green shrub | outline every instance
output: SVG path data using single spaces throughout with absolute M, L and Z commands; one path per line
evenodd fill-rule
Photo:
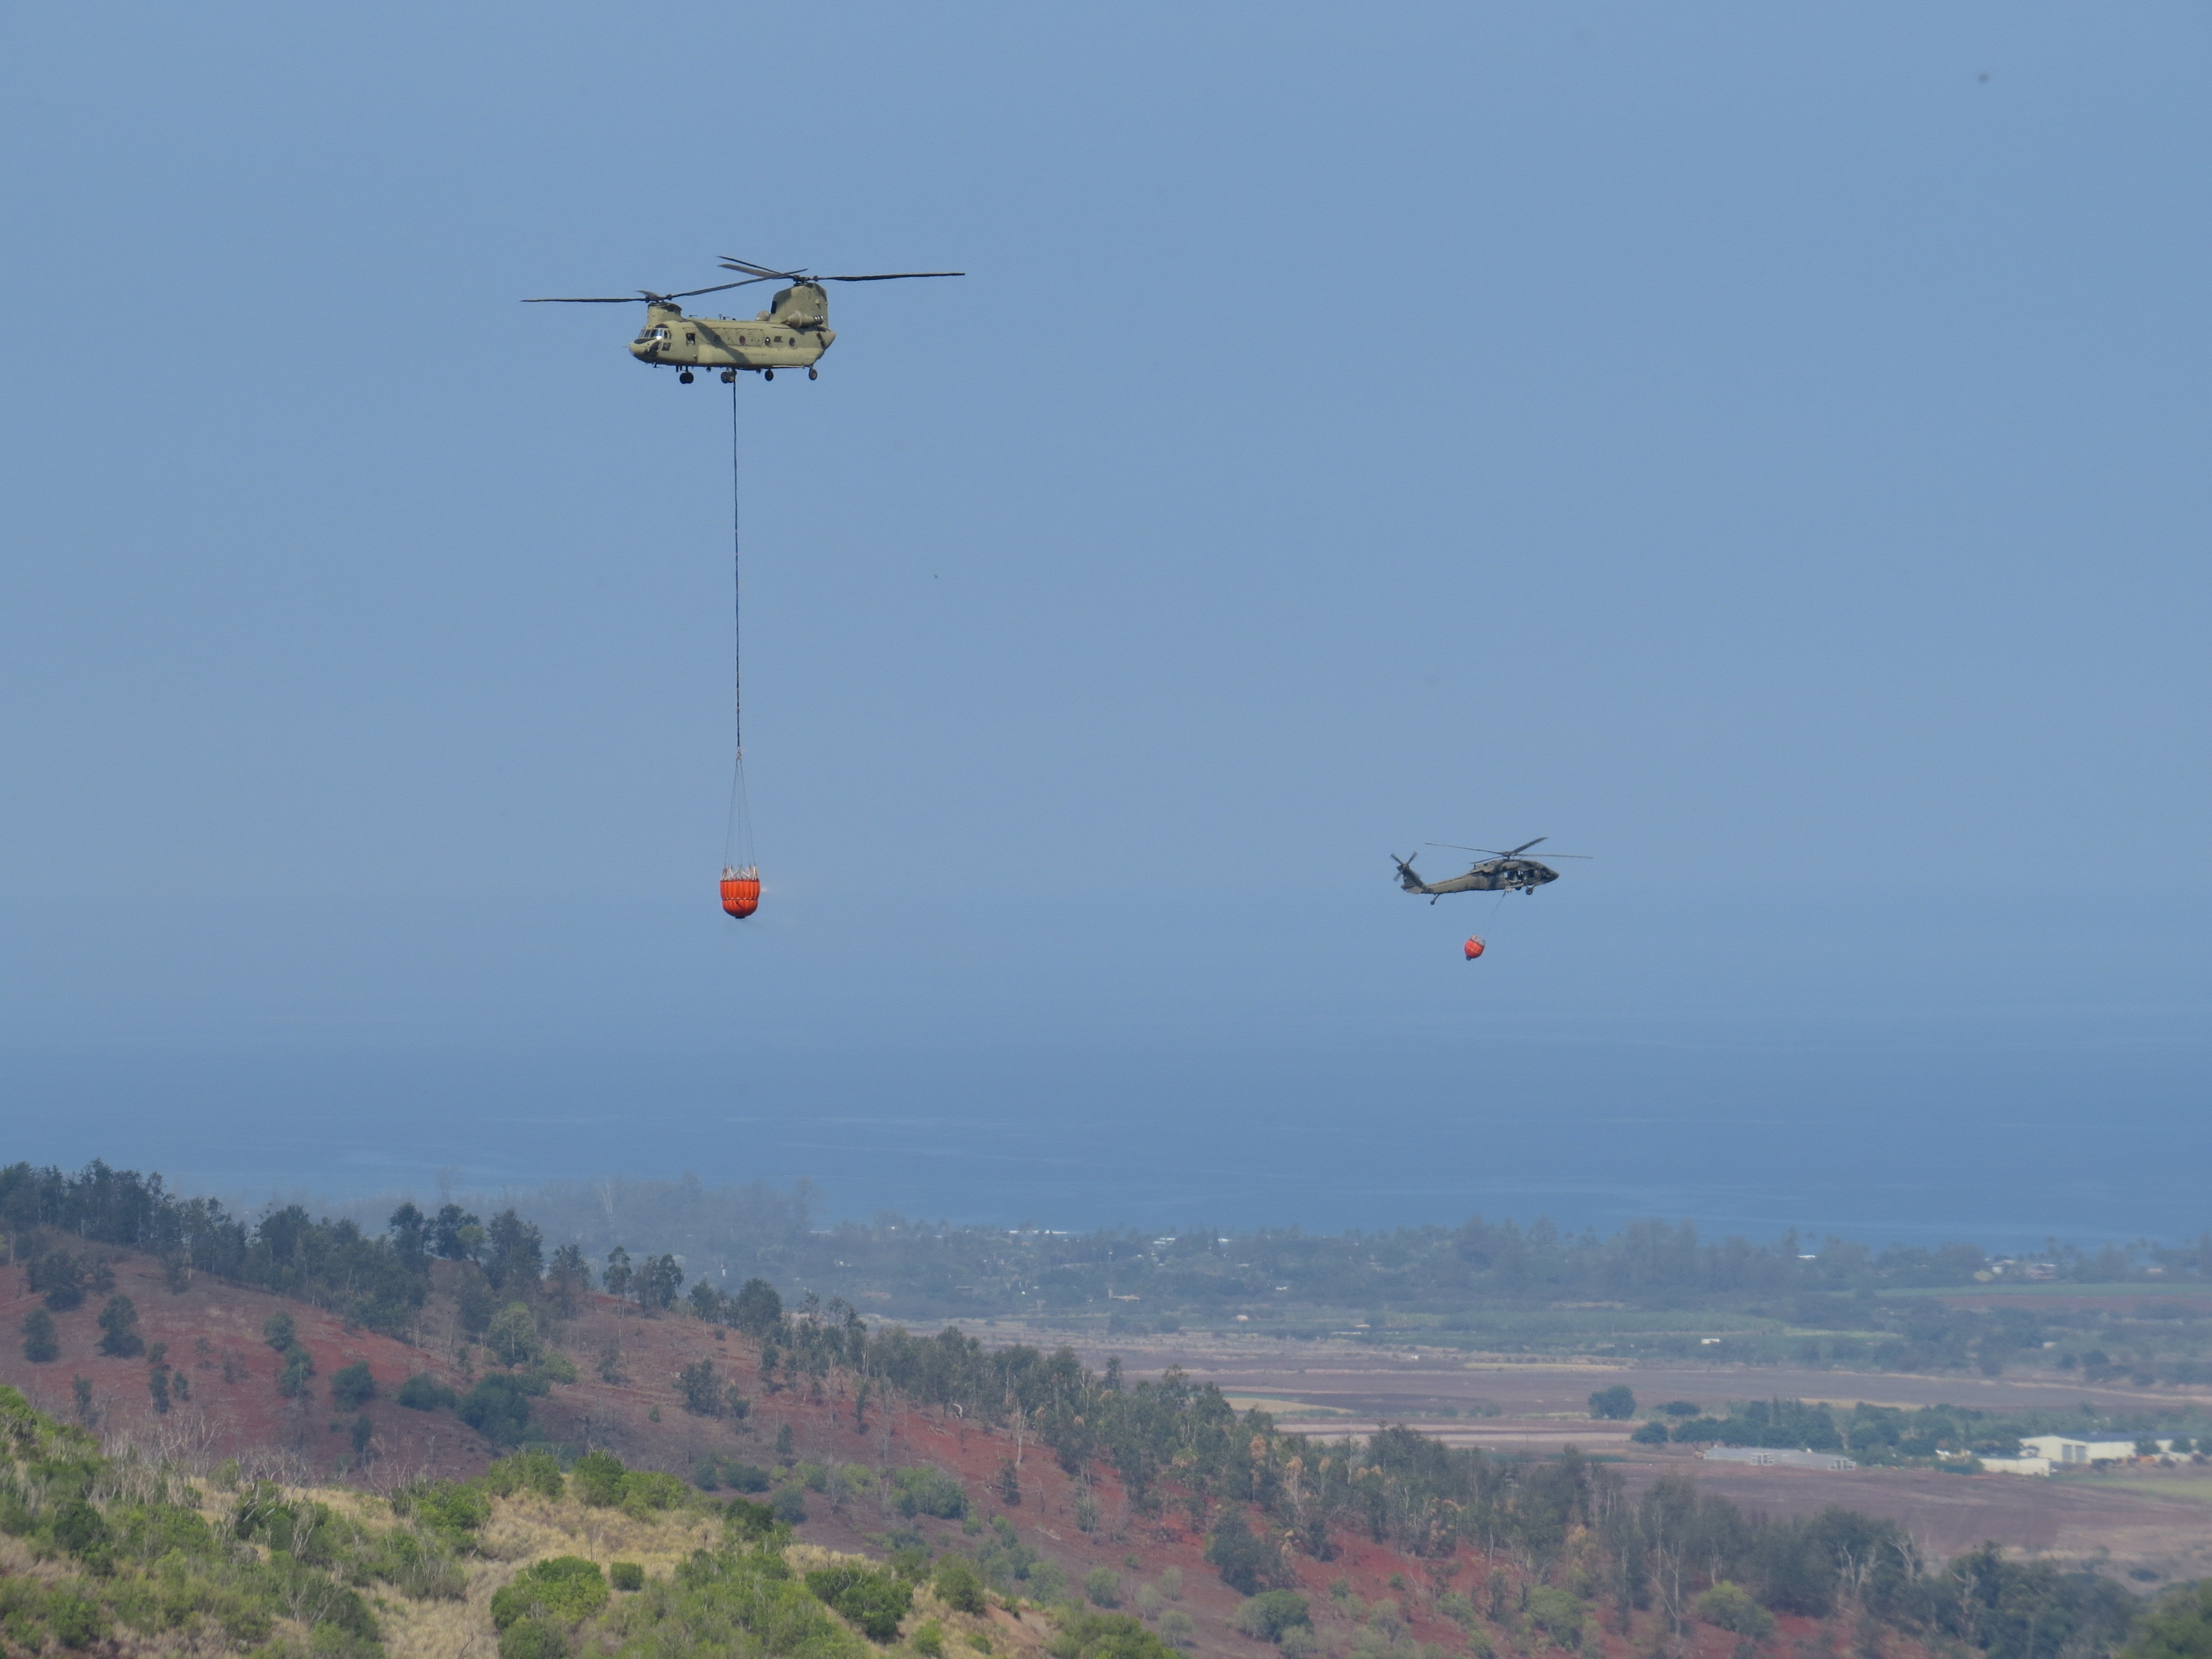
M 62 1504 L 50 1527 L 54 1543 L 64 1551 L 81 1558 L 94 1554 L 108 1544 L 110 1534 L 106 1522 L 97 1509 L 82 1498 L 71 1498 Z
M 792 1482 L 778 1487 L 773 1494 L 771 1505 L 775 1520 L 792 1525 L 802 1524 L 807 1518 L 804 1487 Z
M 577 1461 L 570 1473 L 578 1495 L 586 1505 L 610 1508 L 621 1503 L 625 1468 L 618 1458 L 604 1449 L 592 1451 Z
M 1587 1400 L 1591 1418 L 1607 1420 L 1626 1420 L 1635 1416 L 1636 1402 L 1632 1391 L 1626 1385 L 1617 1384 L 1591 1394 Z
M 295 1328 L 292 1316 L 279 1311 L 270 1316 L 264 1320 L 262 1328 L 263 1340 L 267 1346 L 280 1353 L 284 1353 L 295 1345 L 296 1338 Z
M 395 1528 L 379 1534 L 360 1558 L 361 1568 L 370 1577 L 381 1579 L 407 1596 L 418 1600 L 459 1600 L 465 1592 L 465 1575 L 433 1541 L 426 1541 L 425 1535 L 409 1529 Z
M 948 1520 L 963 1519 L 968 1510 L 966 1488 L 957 1477 L 932 1467 L 916 1467 L 901 1469 L 893 1476 L 892 1491 L 893 1504 L 902 1516 L 911 1518 L 921 1514 Z
M 552 1502 L 560 1499 L 565 1488 L 558 1461 L 550 1452 L 541 1449 L 528 1449 L 492 1462 L 483 1478 L 486 1490 L 495 1497 L 507 1497 L 519 1491 L 527 1492 Z
M 398 1390 L 396 1398 L 401 1406 L 413 1410 L 426 1411 L 458 1407 L 459 1395 L 428 1373 L 417 1373 L 410 1376 Z
M 736 1544 L 756 1544 L 775 1540 L 780 1525 L 772 1504 L 755 1503 L 739 1497 L 730 1501 L 725 1512 L 725 1533 Z
M 675 1475 L 658 1471 L 637 1471 L 627 1473 L 622 1480 L 620 1504 L 625 1512 L 640 1518 L 652 1511 L 665 1510 L 681 1504 L 685 1492 L 685 1484 Z
M 476 1485 L 434 1480 L 403 1493 L 408 1510 L 449 1548 L 471 1547 L 473 1536 L 490 1519 L 490 1498 Z
M 1571 1650 L 1578 1649 L 1583 1639 L 1587 1609 L 1583 1602 L 1566 1590 L 1541 1586 L 1529 1589 L 1527 1609 L 1530 1622 L 1559 1645 Z
M 608 1575 L 612 1589 L 625 1592 L 635 1592 L 643 1589 L 644 1571 L 641 1563 L 617 1561 L 610 1565 Z
M 853 1624 L 871 1640 L 881 1644 L 896 1639 L 900 1623 L 911 1607 L 912 1588 L 896 1573 L 849 1561 L 806 1572 L 804 1581 L 809 1591 Z
M 975 1563 L 963 1555 L 949 1554 L 937 1561 L 933 1577 L 935 1591 L 946 1606 L 959 1613 L 979 1615 L 987 1610 L 985 1583 Z
M 750 1655 L 756 1659 L 867 1659 L 869 1645 L 819 1601 L 775 1556 L 727 1552 L 718 1554 L 698 1553 L 678 1565 L 668 1579 L 653 1579 L 641 1595 L 626 1600 L 592 1629 L 619 1635 L 625 1652 L 636 1656 Z
M 915 1651 L 925 1656 L 927 1659 L 942 1659 L 945 1645 L 943 1627 L 937 1620 L 926 1620 L 913 1632 L 909 1643 Z
M 332 1406 L 341 1411 L 356 1411 L 376 1396 L 377 1390 L 370 1368 L 365 1361 L 357 1361 L 332 1374 L 329 1386 Z
M 1120 1576 L 1110 1568 L 1103 1565 L 1092 1569 L 1084 1577 L 1083 1586 L 1086 1599 L 1094 1606 L 1109 1609 L 1119 1607 Z
M 1304 1597 L 1288 1589 L 1268 1590 L 1244 1602 L 1234 1619 L 1237 1629 L 1255 1639 L 1279 1643 L 1286 1631 L 1311 1625 L 1309 1606 Z
M 2120 1659 L 2196 1659 L 2212 1651 L 2212 1580 L 2205 1580 L 2170 1591 L 2155 1601 L 2137 1624 L 2134 1639 L 2121 1651 Z
M 527 1439 L 544 1438 L 531 1419 L 531 1398 L 545 1392 L 544 1383 L 526 1376 L 496 1373 L 482 1378 L 460 1401 L 458 1410 L 460 1419 L 498 1446 L 514 1446 Z
M 611 1598 L 606 1579 L 598 1565 L 578 1556 L 561 1556 L 537 1561 L 492 1596 L 489 1611 L 495 1628 L 503 1631 L 520 1619 L 537 1619 L 571 1626 L 599 1612 Z
M 517 1620 L 501 1633 L 498 1646 L 500 1659 L 568 1659 L 569 1644 L 566 1632 L 557 1626 L 540 1619 L 531 1618 Z
M 1131 1615 L 1114 1613 L 1082 1613 L 1066 1619 L 1047 1648 L 1054 1659 L 1174 1659 L 1174 1650 Z M 1191 1624 L 1188 1616 L 1173 1609 L 1161 1618 L 1164 1630 L 1170 1618 L 1178 1619 L 1187 1636 Z
M 1771 1614 L 1740 1586 L 1723 1579 L 1697 1598 L 1692 1609 L 1697 1618 L 1741 1636 L 1761 1641 L 1772 1634 L 1776 1625 Z
M 1640 1444 L 1651 1445 L 1668 1443 L 1671 1437 L 1668 1425 L 1663 1421 L 1655 1419 L 1638 1426 L 1630 1437 L 1632 1442 Z
M 105 1611 L 91 1598 L 67 1590 L 59 1590 L 48 1596 L 45 1609 L 45 1620 L 58 1644 L 65 1649 L 82 1650 L 91 1646 L 106 1635 L 110 1622 Z

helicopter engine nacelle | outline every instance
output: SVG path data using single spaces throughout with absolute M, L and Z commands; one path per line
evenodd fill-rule
M 765 320 L 793 327 L 817 327 L 827 321 L 827 301 L 825 290 L 813 283 L 799 283 L 776 293 Z

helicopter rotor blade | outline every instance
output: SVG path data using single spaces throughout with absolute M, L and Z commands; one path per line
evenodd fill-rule
M 825 276 L 805 279 L 817 283 L 831 281 L 848 283 L 933 277 L 964 276 L 967 273 L 961 271 L 937 271 L 933 272 L 913 272 L 862 275 Z
M 729 289 L 747 285 L 753 282 L 768 280 L 764 277 L 751 277 L 744 280 L 659 296 L 667 299 L 677 299 Z
M 1540 844 L 1549 837 L 1540 836 L 1530 842 L 1522 844 L 1504 855 L 1510 857 L 1518 856 L 1534 846 Z
M 728 269 L 743 270 L 760 278 L 774 277 L 797 282 L 809 281 L 802 272 L 776 270 L 738 259 L 730 256 L 720 256 L 722 264 Z
M 648 303 L 677 300 L 746 285 L 750 282 L 767 279 L 757 277 L 737 282 L 670 294 L 641 289 L 629 296 L 552 297 L 524 300 L 523 303 Z

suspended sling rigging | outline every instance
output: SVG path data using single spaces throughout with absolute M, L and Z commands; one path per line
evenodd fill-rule
M 732 918 L 742 920 L 753 915 L 758 907 L 762 888 L 754 852 L 745 781 L 742 729 L 742 587 L 738 408 L 736 378 L 731 375 L 732 477 L 732 480 L 733 717 L 734 754 L 722 873 L 720 886 L 722 909 Z

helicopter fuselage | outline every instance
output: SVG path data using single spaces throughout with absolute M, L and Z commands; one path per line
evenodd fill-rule
M 675 305 L 650 305 L 645 326 L 629 347 L 634 357 L 645 363 L 691 368 L 756 370 L 811 368 L 819 362 L 836 337 L 834 331 L 816 317 L 793 313 L 793 308 L 782 303 L 752 320 L 685 316 Z
M 1434 882 L 1425 881 L 1413 869 L 1409 860 L 1401 866 L 1401 883 L 1404 890 L 1433 896 L 1463 891 L 1529 890 L 1558 878 L 1559 872 L 1535 860 L 1525 859 L 1496 859 L 1477 864 L 1463 875 Z

